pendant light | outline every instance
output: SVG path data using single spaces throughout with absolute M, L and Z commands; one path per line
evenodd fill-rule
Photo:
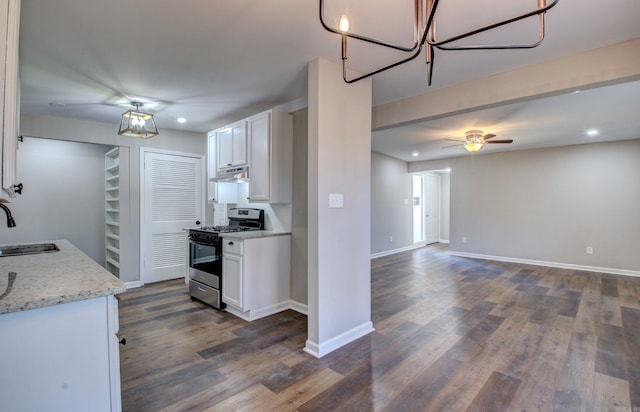
M 136 108 L 129 110 L 122 114 L 118 135 L 134 137 L 146 139 L 155 136 L 159 134 L 153 115 L 153 114 L 141 111 L 140 108 L 143 104 L 135 101 L 130 104 Z

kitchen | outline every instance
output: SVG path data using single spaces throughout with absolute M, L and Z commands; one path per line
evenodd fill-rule
M 318 84 L 326 80 L 325 76 L 341 76 L 321 62 L 311 66 L 309 83 L 315 86 L 304 100 L 289 100 L 286 110 L 294 116 L 294 160 L 305 161 L 294 165 L 292 208 L 276 206 L 276 215 L 287 216 L 276 220 L 291 223 L 292 241 L 292 300 L 309 306 L 310 319 L 315 314 L 322 314 L 321 321 L 311 325 L 309 350 L 319 355 L 370 331 L 369 317 L 368 275 L 371 216 L 369 210 L 372 206 L 367 186 L 370 179 L 370 110 L 354 112 L 352 107 L 338 102 L 321 102 Z M 52 105 L 46 114 L 22 114 L 20 129 L 26 140 L 17 155 L 40 136 L 67 142 L 85 142 L 100 145 L 105 152 L 115 146 L 128 150 L 130 185 L 130 242 L 122 263 L 129 269 L 121 272 L 124 282 L 139 282 L 140 235 L 135 228 L 140 227 L 140 160 L 139 155 L 141 147 L 205 155 L 207 148 L 202 133 L 182 131 L 167 127 L 160 135 L 145 142 L 114 135 L 114 125 L 107 122 L 64 118 L 54 115 L 58 111 L 70 110 L 73 105 L 69 102 L 67 108 Z M 55 176 L 52 170 L 35 171 L 46 190 L 33 191 L 34 181 L 25 183 L 23 194 L 9 204 L 17 223 L 17 229 L 2 230 L 3 243 L 32 239 L 77 238 L 73 243 L 94 245 L 92 250 L 100 253 L 95 236 L 89 236 L 88 232 L 101 229 L 82 229 L 85 222 L 81 220 L 92 201 L 99 200 L 99 211 L 103 206 L 103 187 L 97 187 L 97 194 L 84 196 L 91 184 L 84 182 L 79 185 L 62 175 L 61 179 L 45 180 L 42 176 Z M 321 103 L 335 115 L 340 110 L 345 113 L 345 123 L 358 119 L 357 124 L 351 124 L 352 130 L 317 131 L 317 124 L 337 124 L 336 117 L 324 118 L 320 110 L 312 109 Z M 308 290 L 327 290 L 338 283 L 348 293 L 340 293 L 337 305 L 327 310 L 325 296 L 307 296 Z M 345 90 L 344 95 L 352 97 L 351 104 L 370 108 L 371 96 L 360 90 L 352 96 L 352 90 Z M 344 208 L 324 210 L 330 194 L 344 194 Z M 250 112 L 238 113 L 216 126 L 261 112 L 271 105 Z M 25 160 L 17 169 L 26 180 L 30 173 L 21 165 L 37 166 Z M 308 268 L 308 262 L 335 262 L 330 266 Z M 63 164 L 82 166 L 76 158 L 62 157 Z M 206 222 L 214 224 L 214 210 L 211 206 L 207 211 Z M 307 152 L 319 155 L 308 161 L 314 168 L 307 169 Z M 358 140 L 345 140 L 344 136 L 358 136 Z M 108 64 L 95 70 L 108 72 Z M 36 159 L 47 149 L 37 149 Z M 96 11 L 86 10 L 87 15 L 94 16 Z M 347 291 L 359 291 L 355 298 Z M 345 230 L 353 227 L 363 228 L 357 231 Z M 76 218 L 65 221 L 60 216 Z M 117 118 L 124 109 L 118 108 Z M 339 88 L 343 85 L 326 83 Z M 109 73 L 103 73 L 105 78 L 110 78 Z M 32 233 L 22 232 L 27 227 Z M 306 72 L 306 64 L 300 68 Z M 100 158 L 93 152 L 94 159 Z M 49 233 L 44 230 L 53 227 Z

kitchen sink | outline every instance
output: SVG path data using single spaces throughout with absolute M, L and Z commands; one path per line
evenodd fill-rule
M 55 243 L 42 243 L 40 244 L 14 245 L 4 246 L 0 246 L 0 257 L 17 256 L 23 255 L 34 254 L 57 252 L 60 250 Z

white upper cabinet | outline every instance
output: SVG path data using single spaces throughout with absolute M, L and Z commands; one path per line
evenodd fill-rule
M 244 120 L 217 130 L 217 170 L 229 167 L 247 165 L 247 145 L 246 124 Z
M 249 148 L 249 202 L 290 203 L 292 196 L 292 119 L 291 115 L 277 111 L 271 110 L 259 114 L 247 119 L 247 132 Z
M 218 190 L 217 182 L 214 180 L 217 174 L 217 159 L 216 154 L 217 150 L 216 145 L 216 132 L 215 130 L 208 133 L 207 150 L 207 183 L 208 181 L 207 190 L 207 199 L 209 203 L 218 203 Z
M 5 29 L 0 31 L 0 52 L 3 56 L 3 64 L 0 64 L 0 101 L 2 106 L 0 112 L 0 123 L 2 127 L 0 160 L 2 173 L 2 187 L 11 197 L 15 196 L 16 172 L 16 159 L 17 141 L 19 130 L 19 91 L 18 68 L 18 43 L 20 16 L 20 0 L 0 0 L 0 21 Z

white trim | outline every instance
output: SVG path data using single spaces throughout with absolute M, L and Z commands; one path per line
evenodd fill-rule
M 456 256 L 489 260 L 535 265 L 540 266 L 560 268 L 603 273 L 628 276 L 640 277 L 640 271 L 621 269 L 600 267 L 554 262 L 543 261 L 527 259 L 507 257 L 469 253 L 465 252 L 449 251 L 448 254 Z
M 141 281 L 128 281 L 130 282 L 125 282 L 125 285 L 127 290 L 140 287 L 144 285 Z
M 289 300 L 289 309 L 293 310 L 304 315 L 308 315 L 308 308 L 307 304 L 304 304 L 293 300 Z
M 261 308 L 245 311 L 243 311 L 233 306 L 227 305 L 225 310 L 230 313 L 244 320 L 248 321 L 252 321 L 275 314 L 291 308 L 290 301 L 284 301 L 279 303 Z
M 417 249 L 425 246 L 424 242 L 421 242 L 421 243 L 396 249 L 389 250 L 380 252 L 373 254 L 370 255 L 370 259 L 372 259 L 380 257 L 394 254 L 406 251 Z
M 440 239 L 439 238 L 438 243 L 448 244 L 450 243 L 449 239 Z
M 353 341 L 374 331 L 373 325 L 371 321 L 368 321 L 324 342 L 320 344 L 307 340 L 303 349 L 306 352 L 318 358 L 319 358 Z

